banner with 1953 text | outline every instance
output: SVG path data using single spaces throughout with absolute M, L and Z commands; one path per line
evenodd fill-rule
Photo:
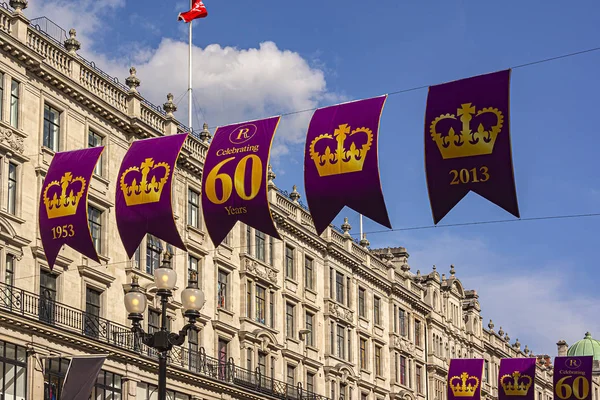
M 554 362 L 553 384 L 555 400 L 592 400 L 592 378 L 593 356 L 568 356 L 566 357 L 555 357 Z
M 139 140 L 132 143 L 123 160 L 118 175 L 116 193 L 116 218 L 118 230 L 122 241 L 129 258 L 133 257 L 137 248 L 144 237 L 148 233 L 182 250 L 187 250 L 175 225 L 172 203 L 172 188 L 173 176 L 179 154 L 188 134 L 177 134 L 168 136 Z
M 498 72 L 469 78 L 430 87 L 427 99 L 425 122 L 425 165 L 428 190 L 435 225 L 471 190 L 519 218 L 519 212 L 513 171 L 509 122 L 509 104 L 510 70 Z
M 219 245 L 228 234 L 238 220 L 272 237 L 280 238 L 273 221 L 267 196 L 267 169 L 272 141 L 279 122 L 280 116 L 266 119 L 239 123 L 218 128 L 215 132 L 206 157 L 202 182 L 202 205 L 204 218 L 207 230 L 215 246 Z
M 39 225 L 42 244 L 50 269 L 53 269 L 57 257 L 63 245 L 67 245 L 92 260 L 99 262 L 97 250 L 90 231 L 87 206 L 88 191 L 95 167 L 105 147 L 101 146 L 87 149 L 55 153 L 43 183 L 40 197 L 39 212 Z
M 535 400 L 535 388 L 536 358 L 501 358 L 498 376 L 498 400 L 511 400 L 515 399 L 524 400 Z

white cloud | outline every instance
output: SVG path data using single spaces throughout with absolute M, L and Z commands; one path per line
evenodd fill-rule
M 331 102 L 344 99 L 328 92 L 322 65 L 311 67 L 311 62 L 296 52 L 280 49 L 272 41 L 265 41 L 255 48 L 243 49 L 212 44 L 204 48 L 193 47 L 193 91 L 195 100 L 193 122 L 196 130 L 205 120 L 211 127 L 301 110 L 316 108 L 321 101 Z M 188 46 L 186 42 L 164 37 L 155 48 L 129 46 L 135 49 L 128 54 L 126 59 L 120 56 L 92 51 L 94 33 L 101 29 L 102 16 L 124 6 L 124 0 L 115 0 L 100 2 L 85 0 L 66 2 L 62 0 L 43 1 L 27 10 L 29 15 L 46 15 L 67 30 L 71 27 L 76 27 L 82 46 L 80 53 L 97 64 L 100 68 L 124 82 L 129 66 L 135 64 L 141 83 L 140 92 L 153 103 L 159 105 L 165 102 L 167 93 L 173 93 L 176 100 L 186 92 L 188 85 Z M 273 149 L 275 160 L 289 152 L 288 146 L 302 143 L 312 112 L 305 112 L 284 117 L 279 125 Z M 187 126 L 187 96 L 183 96 L 178 105 L 177 118 Z
M 501 327 L 510 335 L 512 344 L 518 337 L 523 346 L 528 343 L 529 348 L 537 354 L 556 355 L 556 342 L 561 339 L 565 339 L 569 345 L 582 338 L 586 331 L 596 332 L 600 336 L 600 323 L 593 316 L 600 297 L 574 290 L 575 285 L 569 280 L 574 268 L 567 259 L 554 259 L 550 262 L 542 261 L 536 263 L 530 263 L 525 256 L 520 257 L 505 251 L 497 252 L 481 238 L 472 238 L 445 233 L 429 237 L 427 240 L 415 240 L 408 237 L 404 242 L 411 256 L 410 260 L 413 273 L 418 269 L 423 273 L 431 272 L 431 265 L 436 264 L 439 273 L 449 276 L 450 262 L 455 265 L 457 279 L 461 280 L 466 289 L 475 289 L 479 295 L 485 327 L 491 317 L 494 322 L 496 332 Z

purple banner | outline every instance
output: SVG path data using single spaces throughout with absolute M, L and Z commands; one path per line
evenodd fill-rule
M 280 117 L 274 117 L 266 119 L 241 123 L 217 128 L 207 153 L 202 180 L 202 207 L 207 230 L 214 245 L 218 246 L 231 230 L 238 220 L 272 237 L 280 238 L 273 221 L 267 196 L 267 170 L 272 142 Z
M 311 120 L 307 133 L 304 168 L 305 188 L 309 208 L 312 215 L 317 233 L 321 234 L 345 205 L 389 228 L 391 227 L 380 182 L 378 163 L 378 135 L 380 118 L 387 95 L 379 97 L 351 102 L 323 108 L 316 110 Z
M 592 400 L 592 378 L 593 356 L 574 356 L 570 357 L 566 357 L 555 357 L 554 362 L 553 387 L 554 387 L 554 398 L 562 400 Z
M 89 186 L 96 164 L 105 147 L 96 147 L 87 149 L 56 153 L 50 165 L 42 187 L 39 210 L 39 226 L 42 243 L 49 268 L 53 269 L 57 256 L 63 245 L 67 245 L 87 257 L 95 261 L 100 261 L 93 243 L 88 223 L 87 208 L 87 199 Z
M 172 179 L 179 153 L 187 137 L 187 133 L 167 136 L 136 141 L 132 143 L 123 160 L 119 171 L 116 192 L 116 220 L 120 236 L 129 258 L 133 256 L 144 236 L 148 233 L 153 235 L 182 250 L 186 249 L 175 223 L 172 206 Z
M 535 388 L 536 358 L 501 358 L 498 378 L 499 400 L 510 400 L 516 398 L 523 400 L 535 400 Z
M 481 400 L 481 383 L 484 363 L 484 359 L 451 359 L 448 374 L 448 385 L 447 394 L 448 400 L 455 400 L 461 398 L 468 398 L 474 400 Z
M 435 225 L 471 190 L 519 218 L 519 212 L 513 171 L 509 123 L 509 103 L 510 69 L 430 87 L 427 102 L 425 120 L 425 165 L 429 195 Z

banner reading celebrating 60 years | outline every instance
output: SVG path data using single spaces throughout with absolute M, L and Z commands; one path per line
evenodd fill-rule
M 474 400 L 481 400 L 481 382 L 483 371 L 484 359 L 451 359 L 448 374 L 447 396 L 448 400 L 456 400 L 460 398 L 468 398 Z
M 267 197 L 267 168 L 272 142 L 280 117 L 273 117 L 266 119 L 246 122 L 220 127 L 216 130 L 207 154 L 202 179 L 202 201 L 203 213 L 207 229 L 214 245 L 218 246 L 231 230 L 238 220 L 275 238 L 280 238 L 270 214 L 270 207 Z
M 172 207 L 172 180 L 174 171 L 179 153 L 187 137 L 187 134 L 173 135 L 136 141 L 131 145 L 122 162 L 117 181 L 116 196 L 116 220 L 120 236 L 129 258 L 133 256 L 143 237 L 149 233 L 183 250 L 186 249 L 178 231 L 175 222 Z
M 554 390 L 554 398 L 562 400 L 592 400 L 592 392 L 591 388 L 592 382 L 592 376 L 593 356 L 573 356 L 571 357 L 556 357 L 554 360 L 554 369 L 553 382 Z
M 470 191 L 477 193 L 517 217 L 519 213 L 513 171 L 509 126 L 509 101 L 510 69 L 430 87 L 427 101 L 425 121 L 425 164 L 428 188 L 434 223 L 436 224 Z
M 99 260 L 89 228 L 87 210 L 87 199 L 89 186 L 96 164 L 105 147 L 95 147 L 87 149 L 55 153 L 43 183 L 39 207 L 39 224 L 42 243 L 49 268 L 53 269 L 57 256 L 63 245 L 67 245 L 98 263 Z
M 304 175 L 307 200 L 317 233 L 321 234 L 342 209 L 347 206 L 381 224 L 391 229 L 380 181 L 378 165 L 378 135 L 380 118 L 387 95 L 378 97 L 341 104 L 316 110 L 308 128 L 305 151 Z
M 524 400 L 535 400 L 535 387 L 534 387 L 536 368 L 536 358 L 504 358 L 500 360 L 500 365 L 498 377 L 499 400 L 511 400 L 515 399 Z

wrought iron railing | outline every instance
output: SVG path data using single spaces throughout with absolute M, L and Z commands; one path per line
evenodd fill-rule
M 155 350 L 143 344 L 140 337 L 133 333 L 129 327 L 108 320 L 63 304 L 55 301 L 52 292 L 47 291 L 40 295 L 12 286 L 0 282 L 0 309 L 39 321 L 51 326 L 80 334 L 94 340 L 106 343 L 136 353 L 141 356 L 157 360 L 157 354 Z M 205 349 L 200 347 L 198 351 L 191 352 L 188 348 L 175 346 L 169 355 L 169 366 L 180 368 L 202 376 L 220 381 L 277 399 L 288 400 L 331 400 L 326 397 L 303 389 L 301 383 L 293 385 L 262 375 L 259 368 L 253 371 L 236 366 L 232 357 L 227 360 L 217 359 L 206 355 Z

